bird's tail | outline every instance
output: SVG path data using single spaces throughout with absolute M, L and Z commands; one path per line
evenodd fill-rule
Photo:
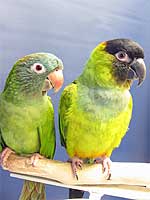
M 69 199 L 83 198 L 84 192 L 85 191 L 73 189 L 70 188 L 69 191 Z
M 46 200 L 45 185 L 41 183 L 34 182 L 25 180 L 22 190 L 19 200 Z

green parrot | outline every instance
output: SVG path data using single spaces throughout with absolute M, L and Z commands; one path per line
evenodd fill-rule
M 55 149 L 55 137 L 54 116 L 54 112 L 50 97 L 47 96 L 47 91 L 52 88 L 53 88 L 56 93 L 61 87 L 63 83 L 63 65 L 62 61 L 53 54 L 45 53 L 34 53 L 26 56 L 18 60 L 14 65 L 10 73 L 9 74 L 3 91 L 0 95 L 0 141 L 1 163 L 5 164 L 8 157 L 13 151 L 20 155 L 31 155 L 31 163 L 34 167 L 37 161 L 43 156 L 52 159 L 54 155 Z M 27 181 L 25 181 L 21 195 L 19 200 L 42 200 L 46 199 L 45 190 L 44 184 Z
M 114 148 L 118 147 L 121 141 L 128 129 L 132 113 L 132 97 L 129 91 L 132 83 L 134 79 L 138 79 L 138 86 L 142 83 L 145 78 L 146 72 L 146 68 L 143 60 L 144 56 L 144 52 L 141 46 L 132 40 L 126 39 L 113 39 L 115 40 L 106 41 L 99 44 L 92 52 L 87 62 L 81 75 L 73 82 L 65 88 L 61 95 L 59 107 L 59 124 L 61 143 L 65 148 L 71 160 L 72 171 L 78 180 L 77 169 L 82 167 L 82 163 L 88 160 L 94 160 L 102 163 L 104 173 L 107 178 L 110 178 L 111 172 L 111 162 L 110 157 Z M 76 198 L 83 195 L 78 195 L 75 190 L 71 190 L 69 198 Z

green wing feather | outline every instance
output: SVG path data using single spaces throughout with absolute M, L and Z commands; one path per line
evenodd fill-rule
M 2 138 L 1 129 L 0 130 L 0 152 L 2 152 L 3 148 L 2 142 Z
M 2 134 L 1 125 L 0 128 L 0 152 L 2 152 L 2 151 L 5 147 L 6 146 L 3 139 Z M 2 104 L 1 101 L 2 103 L 1 98 L 1 94 L 0 96 L 0 118 L 1 116 L 2 109 L 1 104 Z
M 55 139 L 55 133 L 54 116 L 54 111 L 53 106 L 51 102 L 50 97 L 47 97 L 47 107 L 46 111 L 43 115 L 43 119 L 40 127 L 38 127 L 38 131 L 40 139 L 40 154 L 46 156 L 44 157 L 50 158 L 52 159 L 54 155 L 55 151 L 56 142 Z
M 6 145 L 4 141 L 2 136 L 2 132 L 0 128 L 0 152 L 2 152 L 2 151 L 6 146 Z
M 59 105 L 59 124 L 60 138 L 62 146 L 66 147 L 66 142 L 67 124 L 68 124 L 67 120 L 67 116 L 74 101 L 75 101 L 77 94 L 77 84 L 75 80 L 74 82 L 66 87 L 62 93 Z

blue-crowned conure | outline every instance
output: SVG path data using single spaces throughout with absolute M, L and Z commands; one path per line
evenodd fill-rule
M 62 61 L 53 54 L 45 53 L 34 53 L 26 56 L 18 60 L 14 65 L 7 78 L 3 92 L 0 95 L 0 141 L 1 163 L 5 164 L 8 157 L 12 151 L 13 151 L 20 155 L 31 155 L 31 164 L 36 165 L 37 160 L 41 158 L 41 156 L 52 159 L 54 155 L 55 149 L 55 137 L 54 116 L 54 112 L 52 103 L 50 97 L 47 96 L 47 91 L 52 88 L 53 88 L 56 93 L 61 87 L 63 83 L 63 76 L 62 72 L 63 66 Z M 27 181 L 25 181 L 21 195 L 19 200 L 43 200 L 46 198 L 45 193 L 45 189 L 44 184 Z
M 135 79 L 138 79 L 138 86 L 142 83 L 145 78 L 146 70 L 145 65 L 143 60 L 144 56 L 144 52 L 141 46 L 137 43 L 128 39 L 116 39 L 100 43 L 92 52 L 84 67 L 82 74 L 74 81 L 64 89 L 61 96 L 59 108 L 59 124 L 61 143 L 65 148 L 71 160 L 73 173 L 77 178 L 77 169 L 81 167 L 83 160 L 91 159 L 95 159 L 102 162 L 103 169 L 108 177 L 110 177 L 110 172 L 111 164 L 110 157 L 114 149 L 119 146 L 121 141 L 128 129 L 132 113 L 132 97 L 129 91 L 132 83 Z M 71 193 L 69 198 L 74 198 L 79 195 Z

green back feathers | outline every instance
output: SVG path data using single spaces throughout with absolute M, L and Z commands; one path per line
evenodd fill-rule
M 69 119 L 68 117 L 72 111 L 72 105 L 76 103 L 77 95 L 77 85 L 75 82 L 71 84 L 65 88 L 61 96 L 59 104 L 59 127 L 61 143 L 64 146 L 66 146 L 66 136 L 68 124 L 69 123 L 68 119 Z

